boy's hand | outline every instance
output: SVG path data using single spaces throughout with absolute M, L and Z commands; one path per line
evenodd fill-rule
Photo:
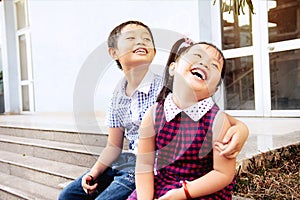
M 88 194 L 92 194 L 94 191 L 95 193 L 95 191 L 97 187 L 97 183 L 94 183 L 94 180 L 92 176 L 88 174 L 87 174 L 82 177 L 82 181 L 81 185 L 82 185 L 84 191 Z
M 234 125 L 236 126 L 231 126 L 227 131 L 223 139 L 222 143 L 218 142 L 215 143 L 215 147 L 219 152 L 220 150 L 220 155 L 224 155 L 225 157 L 229 159 L 236 158 L 243 146 L 247 139 L 248 135 L 248 129 L 241 125 Z

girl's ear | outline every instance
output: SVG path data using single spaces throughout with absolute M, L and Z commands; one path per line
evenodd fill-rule
M 108 47 L 108 52 L 111 57 L 115 60 L 118 60 L 117 49 L 115 48 L 110 47 L 109 49 Z
M 172 62 L 169 67 L 169 72 L 170 76 L 174 76 L 175 72 L 176 64 L 175 62 Z
M 215 90 L 215 94 L 218 90 L 219 88 L 219 86 L 216 86 Z

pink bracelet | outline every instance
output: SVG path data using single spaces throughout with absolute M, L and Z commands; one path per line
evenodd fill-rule
M 186 180 L 182 180 L 184 181 L 181 181 L 185 194 L 187 198 L 187 200 L 192 200 L 192 198 L 189 192 L 187 187 L 187 183 Z

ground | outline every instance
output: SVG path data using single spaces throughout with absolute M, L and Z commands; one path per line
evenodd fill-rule
M 234 195 L 236 196 L 259 200 L 268 200 L 281 199 L 279 200 L 289 199 L 293 200 L 300 199 L 300 143 L 295 144 L 272 151 L 261 154 L 252 158 L 247 161 L 247 165 L 245 170 L 239 170 L 237 174 L 237 181 L 236 186 L 234 191 Z

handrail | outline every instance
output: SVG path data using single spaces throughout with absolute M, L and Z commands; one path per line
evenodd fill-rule
M 253 68 L 250 68 L 249 70 L 245 72 L 242 76 L 232 82 L 231 84 L 227 85 L 227 89 L 228 88 L 232 86 L 242 79 L 246 76 L 253 71 Z

